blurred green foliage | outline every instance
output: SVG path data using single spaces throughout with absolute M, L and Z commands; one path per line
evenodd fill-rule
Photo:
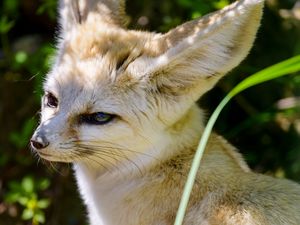
M 51 63 L 55 48 L 55 39 L 58 27 L 56 23 L 57 0 L 1 0 L 0 5 L 0 114 L 1 121 L 0 132 L 0 225 L 18 225 L 41 224 L 54 225 L 61 224 L 68 225 L 85 224 L 85 216 L 84 209 L 76 191 L 76 185 L 72 176 L 72 171 L 68 165 L 42 163 L 29 151 L 28 142 L 33 130 L 37 125 L 43 79 Z M 227 138 L 241 150 L 252 168 L 256 171 L 263 172 L 300 181 L 300 76 L 296 74 L 251 88 L 234 99 L 221 115 L 216 127 L 217 131 Z M 294 8 L 297 0 L 267 0 L 263 21 L 257 39 L 249 57 L 229 75 L 219 83 L 217 87 L 203 98 L 200 102 L 210 113 L 230 89 L 247 76 L 279 61 L 300 54 L 300 21 Z M 233 1 L 223 0 L 127 0 L 127 10 L 130 21 L 129 28 L 164 32 L 177 25 L 223 7 Z
M 8 203 L 12 204 L 14 203 L 18 203 L 23 206 L 23 210 L 21 216 L 23 220 L 31 220 L 33 225 L 37 225 L 41 223 L 45 223 L 45 214 L 43 210 L 47 208 L 50 204 L 50 198 L 38 199 L 38 191 L 47 189 L 49 187 L 50 183 L 49 179 L 44 178 L 40 180 L 36 181 L 33 177 L 29 176 L 25 176 L 20 182 L 14 181 L 9 181 L 9 189 L 4 199 Z

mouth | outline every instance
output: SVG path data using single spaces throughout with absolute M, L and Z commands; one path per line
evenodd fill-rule
M 50 154 L 49 154 L 41 152 L 37 152 L 39 156 L 44 157 L 54 157 Z
M 39 150 L 41 151 L 36 151 L 37 155 L 43 159 L 48 160 L 46 161 L 57 162 L 68 163 L 73 162 L 65 159 L 67 158 L 63 158 L 63 157 L 51 152 L 50 153 L 48 152 L 43 151 Z
M 38 155 L 39 156 L 44 159 L 50 161 L 57 161 L 56 157 L 52 154 L 46 153 L 42 151 L 36 151 L 36 152 Z

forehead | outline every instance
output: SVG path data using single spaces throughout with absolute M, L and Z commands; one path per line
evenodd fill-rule
M 60 104 L 60 112 L 69 115 L 75 115 L 87 113 L 92 113 L 102 111 L 117 114 L 119 109 L 123 104 L 124 100 L 122 95 L 117 94 L 112 86 L 112 84 L 108 82 L 97 81 L 97 83 L 87 79 L 76 79 L 72 78 L 66 79 L 55 79 L 55 76 L 50 76 L 45 83 L 45 90 L 54 93 L 57 97 Z M 68 76 L 64 76 L 67 78 Z
M 106 82 L 116 74 L 114 74 L 118 60 L 130 51 L 135 46 L 137 46 L 135 35 L 130 35 L 121 30 L 99 31 L 93 31 L 84 27 L 75 31 L 67 38 L 60 43 L 60 47 L 58 51 L 56 62 L 52 69 L 51 76 L 63 83 L 68 82 L 81 82 L 87 85 L 91 84 L 100 83 L 98 81 Z
M 65 54 L 60 57 L 60 59 L 53 67 L 51 71 L 47 76 L 45 84 L 45 89 L 51 88 L 52 89 L 56 89 L 57 92 L 71 87 L 79 89 L 89 89 L 94 88 L 99 85 L 107 86 L 112 81 L 111 76 L 113 72 L 107 64 L 105 59 L 97 58 L 92 59 L 88 60 L 79 60 L 67 54 Z
M 116 30 L 110 29 L 106 31 L 96 31 L 83 27 L 68 38 L 62 41 L 58 54 L 56 62 L 48 76 L 44 85 L 46 91 L 49 90 L 57 94 L 66 101 L 71 102 L 77 99 L 83 99 L 84 102 L 102 99 L 105 102 L 112 98 L 124 99 L 130 88 L 132 83 L 136 83 L 135 79 L 124 71 L 118 71 L 118 65 L 127 59 L 133 60 L 137 57 L 144 54 L 151 55 L 145 47 L 145 43 L 151 38 L 151 34 L 141 37 L 141 33 L 137 32 L 130 32 L 120 29 Z
M 64 51 L 68 54 L 74 55 L 79 59 L 88 59 L 96 57 L 100 55 L 109 55 L 112 57 L 117 58 L 119 55 L 133 51 L 134 48 L 139 48 L 139 46 L 142 46 L 143 40 L 140 35 L 136 35 L 139 33 L 127 31 L 123 29 L 119 28 L 109 28 L 105 29 L 105 27 L 100 29 L 94 29 L 90 26 L 80 26 L 79 29 L 75 30 L 69 37 L 64 40 Z
M 86 111 L 96 106 L 104 107 L 104 106 L 112 108 L 112 104 L 118 104 L 118 102 L 122 101 L 120 94 L 126 86 L 116 88 L 115 80 L 117 73 L 115 66 L 116 63 L 110 59 L 106 53 L 105 55 L 99 54 L 94 57 L 82 59 L 73 54 L 69 54 L 68 52 L 62 52 L 60 57 L 48 75 L 44 85 L 45 91 L 53 92 L 59 99 L 61 103 L 67 111 L 76 109 L 76 111 Z
M 106 84 L 107 82 L 115 79 L 118 67 L 127 59 L 132 59 L 144 53 L 143 46 L 147 40 L 140 38 L 140 33 L 136 32 L 129 32 L 121 29 L 94 30 L 90 27 L 81 26 L 80 29 L 74 31 L 74 32 L 61 42 L 55 66 L 52 69 L 51 76 L 55 76 L 61 82 L 68 82 L 72 81 L 82 82 L 87 85 L 98 83 L 102 83 Z

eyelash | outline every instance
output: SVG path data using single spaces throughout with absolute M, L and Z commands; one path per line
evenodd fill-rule
M 101 112 L 95 112 L 97 113 L 88 114 L 84 114 L 80 115 L 80 123 L 83 123 L 91 125 L 103 125 L 108 123 L 112 121 L 116 116 L 112 114 Z
M 57 108 L 58 106 L 58 99 L 51 93 L 46 93 L 45 98 L 45 105 L 48 107 L 53 108 Z

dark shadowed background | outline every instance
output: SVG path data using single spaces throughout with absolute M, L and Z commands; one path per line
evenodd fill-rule
M 36 225 L 40 224 L 55 225 L 85 225 L 85 211 L 77 193 L 71 165 L 45 163 L 32 155 L 28 145 L 30 137 L 38 123 L 42 81 L 46 73 L 55 49 L 55 39 L 57 31 L 56 14 L 57 0 L 1 0 L 0 5 L 0 149 L 0 225 Z M 226 108 L 219 119 L 215 129 L 232 143 L 239 148 L 252 168 L 256 171 L 271 174 L 277 177 L 285 177 L 300 182 L 300 72 L 253 87 L 236 97 Z M 240 81 L 253 73 L 282 60 L 300 54 L 300 1 L 292 0 L 267 0 L 264 17 L 255 45 L 247 59 L 224 79 L 200 101 L 209 115 L 226 93 Z M 127 0 L 127 11 L 131 22 L 130 28 L 163 32 L 183 22 L 200 16 L 223 7 L 231 2 L 227 0 Z

